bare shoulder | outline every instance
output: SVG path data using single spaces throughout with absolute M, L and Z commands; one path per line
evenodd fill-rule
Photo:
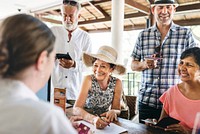
M 90 87 L 92 83 L 92 80 L 91 75 L 86 75 L 84 78 L 83 85 L 87 85 L 87 87 Z
M 116 85 L 121 85 L 122 83 L 121 79 L 117 78 L 116 81 Z
M 121 92 L 122 88 L 122 81 L 121 80 L 117 78 L 116 82 L 115 91 L 117 91 Z
M 84 79 L 86 81 L 92 81 L 91 75 L 86 75 Z

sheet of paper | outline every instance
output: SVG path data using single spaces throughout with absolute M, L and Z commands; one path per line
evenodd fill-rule
M 68 103 L 66 103 L 66 108 L 69 108 L 74 106 Z
M 77 121 L 77 122 L 85 124 L 86 126 L 90 127 L 90 129 L 93 133 L 94 134 L 119 134 L 120 133 L 128 131 L 124 128 L 113 123 L 110 123 L 110 126 L 108 126 L 103 129 L 95 129 L 97 128 L 93 125 L 83 120 L 79 121 Z

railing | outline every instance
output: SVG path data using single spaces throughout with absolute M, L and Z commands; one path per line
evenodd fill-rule
M 126 74 L 122 79 L 123 87 L 125 95 L 137 95 L 138 91 L 139 91 L 140 85 L 141 73 L 139 72 L 130 72 Z

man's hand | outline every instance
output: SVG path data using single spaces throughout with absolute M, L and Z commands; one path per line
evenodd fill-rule
M 69 60 L 62 58 L 60 59 L 59 60 L 59 65 L 60 65 L 64 68 L 68 69 L 72 67 L 75 67 L 76 65 L 74 60 Z
M 157 60 L 151 59 L 146 58 L 144 62 L 146 68 L 151 69 L 158 67 L 157 66 Z

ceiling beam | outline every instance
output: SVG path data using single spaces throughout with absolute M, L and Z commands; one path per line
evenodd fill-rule
M 82 6 L 93 6 L 97 11 L 105 16 L 105 18 L 97 18 L 94 20 L 79 21 L 79 26 L 83 28 L 87 25 L 95 25 L 95 23 L 106 23 L 111 21 L 111 17 L 99 4 L 111 1 L 112 0 L 101 0 L 97 1 L 93 1 L 89 4 L 87 3 Z M 138 3 L 133 0 L 125 0 L 125 3 L 133 8 L 137 8 L 135 9 L 142 12 L 127 14 L 125 14 L 124 19 L 138 18 L 141 17 L 148 19 L 150 15 L 148 13 L 150 12 L 149 7 L 144 8 L 142 5 L 143 4 Z M 179 7 L 177 7 L 176 15 L 185 13 L 190 12 L 200 11 L 200 3 L 193 3 L 195 4 L 185 5 L 179 5 Z M 188 20 L 174 20 L 175 23 L 183 26 L 200 25 L 200 19 L 192 19 Z M 125 25 L 124 30 L 128 30 L 141 29 L 145 28 L 145 25 L 147 24 L 140 24 L 140 26 L 136 25 L 132 25 L 126 26 Z M 58 24 L 62 24 L 62 22 L 58 20 L 51 19 L 44 17 L 41 16 L 38 18 L 44 21 L 53 23 Z M 110 30 L 110 26 L 108 29 L 108 27 L 104 29 L 95 29 L 93 30 L 102 31 L 106 31 Z M 55 14 L 59 15 L 59 10 L 56 12 L 50 12 L 51 14 Z M 152 0 L 148 0 L 150 3 L 154 1 Z
M 90 1 L 92 2 L 88 2 L 90 6 L 91 6 L 98 12 L 106 17 L 110 17 L 110 15 L 106 12 L 104 12 L 106 11 L 102 9 L 101 6 L 97 5 L 96 6 L 94 1 Z
M 111 21 L 111 17 L 104 17 L 106 18 L 102 18 L 94 20 L 89 20 L 81 22 L 79 22 L 79 25 L 84 25 L 98 23 L 102 23 L 107 21 Z
M 143 13 L 139 12 L 137 13 L 126 14 L 124 17 L 124 19 L 127 19 L 141 17 L 147 17 L 147 15 Z
M 97 19 L 97 17 L 93 12 L 88 9 L 87 8 L 86 6 L 85 9 L 86 11 L 87 9 L 87 13 L 88 12 Z
M 196 10 L 200 10 L 200 3 L 194 3 L 196 4 L 185 5 L 181 5 L 177 7 L 176 12 L 179 13 L 184 13 L 189 11 L 190 12 Z
M 49 14 L 60 16 L 62 14 L 56 10 L 51 10 L 47 12 L 51 13 Z
M 90 6 L 94 8 L 98 13 L 102 14 L 102 12 L 92 3 L 94 2 L 88 2 Z
M 107 2 L 112 1 L 110 0 L 100 0 L 98 1 L 93 1 L 94 6 L 95 5 Z M 85 4 L 82 4 L 82 7 L 89 6 L 91 5 L 88 3 Z
M 150 8 L 139 3 L 135 1 L 129 0 L 125 0 L 125 5 L 126 3 L 129 7 L 134 8 L 134 9 L 146 14 L 149 15 L 150 12 Z
M 80 20 L 79 25 L 85 25 L 89 24 L 102 23 L 109 21 L 111 21 L 111 17 L 107 17 L 103 18 L 93 20 L 81 21 Z M 131 13 L 133 14 L 128 14 L 124 16 L 124 19 L 135 18 L 140 17 L 144 17 L 147 15 L 143 13 Z M 43 17 L 38 17 L 44 21 L 53 23 L 58 24 L 62 24 L 62 22 L 58 20 L 51 19 Z
M 105 9 L 104 11 L 98 4 L 97 6 L 94 6 L 106 17 L 110 17 L 110 16 L 106 11 L 105 13 Z
M 200 19 L 193 19 L 191 20 L 180 20 L 176 21 L 175 19 L 174 23 L 175 23 L 182 26 L 189 26 L 196 25 L 200 25 Z M 146 27 L 146 24 L 141 24 L 139 25 L 125 26 L 124 29 L 126 31 L 130 30 L 143 29 Z M 62 24 L 62 22 L 60 21 L 47 18 L 42 17 L 38 17 L 40 20 L 53 23 L 58 24 Z M 109 31 L 110 29 L 111 28 L 107 28 L 103 29 L 99 29 L 96 31 L 94 32 L 102 32 Z M 79 26 L 80 27 L 86 31 L 85 27 L 84 29 L 84 24 L 81 25 L 80 23 Z M 87 32 L 93 32 L 95 31 L 91 30 L 89 31 Z
M 137 30 L 146 28 L 146 24 L 141 24 L 137 25 L 127 26 L 124 27 L 124 31 L 126 31 Z
M 52 23 L 57 24 L 62 24 L 62 22 L 58 20 L 51 19 L 43 17 L 39 17 L 37 18 L 43 21 Z
M 98 23 L 102 23 L 107 21 L 111 21 L 111 17 L 104 17 L 106 18 L 102 18 L 94 20 L 90 20 L 82 22 L 79 22 L 80 25 L 83 25 L 89 24 L 93 23 L 91 24 Z M 139 17 L 143 17 L 148 16 L 146 14 L 142 13 L 138 12 L 140 13 L 134 13 L 125 15 L 124 18 L 124 19 L 135 18 Z
M 104 18 L 102 18 L 98 19 L 98 18 L 95 20 L 88 20 L 83 22 L 79 22 L 80 25 L 84 25 L 92 23 L 99 23 L 109 21 L 111 21 L 111 18 L 108 13 L 105 12 L 101 7 L 97 5 L 98 6 L 94 6 L 106 17 Z M 195 3 L 197 4 L 185 5 L 180 5 L 177 9 L 176 15 L 177 14 L 182 13 L 193 10 L 200 10 L 200 3 Z M 141 12 L 137 13 L 134 13 L 125 15 L 125 19 L 133 18 L 142 17 L 146 17 L 144 16 L 148 17 L 147 14 L 143 13 L 139 13 Z M 139 9 L 139 6 L 137 6 L 136 2 L 132 2 L 129 0 L 125 0 L 127 4 L 134 6 L 134 5 L 138 7 Z M 97 4 L 95 3 L 100 3 L 109 1 L 111 0 L 102 0 L 100 1 L 92 2 L 93 5 Z M 56 24 L 60 23 L 59 21 L 51 19 L 43 18 L 47 20 L 47 21 L 50 20 L 50 22 L 56 22 Z M 149 8 L 145 9 L 146 10 Z M 59 14 L 58 12 L 57 14 Z M 131 3 L 133 4 L 130 4 Z
M 182 20 L 174 21 L 174 23 L 184 26 L 185 26 L 200 25 L 200 19 L 194 19 L 190 20 Z M 139 24 L 141 25 L 124 26 L 124 31 L 137 30 L 146 28 L 146 24 Z M 90 30 L 86 32 L 93 33 L 105 32 L 109 32 L 111 31 L 110 28 L 104 28 L 96 30 Z M 80 26 L 80 28 L 84 27 L 85 26 Z
M 176 21 L 175 19 L 174 23 L 175 23 L 182 26 L 189 26 L 196 25 L 200 25 L 200 18 L 196 19 L 184 20 L 180 20 Z
M 124 31 L 136 30 L 143 29 L 147 26 L 144 24 L 138 24 L 140 25 L 136 25 L 132 26 L 134 25 L 130 26 L 124 26 Z M 96 29 L 92 29 L 86 32 L 91 33 L 96 33 L 107 32 L 111 32 L 111 28 L 110 27 L 108 28 L 104 28 Z M 86 28 L 84 26 L 80 26 L 80 28 L 84 30 Z

